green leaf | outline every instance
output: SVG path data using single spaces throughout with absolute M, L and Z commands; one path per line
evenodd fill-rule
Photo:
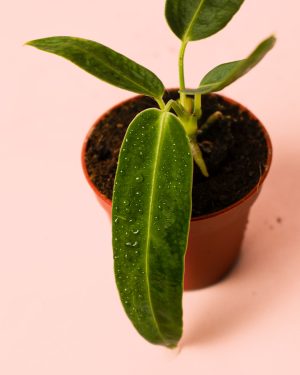
M 147 109 L 139 114 L 129 126 L 120 153 L 116 175 L 113 198 L 113 242 L 115 277 L 122 303 L 128 316 L 139 333 L 151 343 L 175 347 L 182 333 L 182 303 L 184 258 L 187 242 L 191 212 L 191 196 L 193 163 L 188 139 L 181 123 L 173 114 L 155 109 Z
M 194 90 L 183 90 L 184 93 L 189 94 L 193 94 L 197 93 L 204 94 L 221 90 L 238 79 L 244 75 L 260 62 L 267 53 L 271 50 L 274 45 L 276 41 L 275 37 L 271 36 L 262 42 L 246 59 L 222 64 L 216 67 L 209 72 L 205 76 L 202 80 L 200 84 L 198 89 Z
M 164 87 L 162 83 L 156 75 L 147 69 L 124 56 L 103 45 L 93 41 L 79 38 L 64 36 L 52 37 L 30 41 L 27 44 L 35 47 L 41 50 L 55 54 L 65 58 L 76 64 L 76 65 L 100 79 L 121 88 L 138 93 L 158 98 L 162 96 L 164 92 Z
M 168 24 L 174 33 L 183 41 L 193 41 L 203 39 L 218 32 L 220 30 L 226 26 L 236 12 L 238 11 L 244 0 L 167 0 L 166 3 L 165 13 Z

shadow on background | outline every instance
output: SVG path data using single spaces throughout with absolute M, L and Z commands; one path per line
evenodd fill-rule
M 289 303 L 288 299 L 291 295 L 290 289 L 295 287 L 300 269 L 300 253 L 297 248 L 300 241 L 300 198 L 299 194 L 300 158 L 290 154 L 288 158 L 273 162 L 272 169 L 261 194 L 252 211 L 243 246 L 241 258 L 236 266 L 224 281 L 209 288 L 184 294 L 184 335 L 181 342 L 182 346 L 206 345 L 211 342 L 221 340 L 229 335 L 234 335 L 236 331 L 252 325 L 267 314 L 272 314 L 279 305 Z

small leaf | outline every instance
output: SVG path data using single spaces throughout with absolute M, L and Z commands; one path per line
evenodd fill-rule
M 183 41 L 193 41 L 203 39 L 212 35 L 224 28 L 234 15 L 238 11 L 244 0 L 167 0 L 165 11 L 167 22 L 174 33 Z
M 260 62 L 267 53 L 271 50 L 277 40 L 272 36 L 262 42 L 246 59 L 228 63 L 222 64 L 216 67 L 209 72 L 205 76 L 202 80 L 200 84 L 198 89 L 194 90 L 183 90 L 184 93 L 189 94 L 201 93 L 202 94 L 219 91 L 235 81 L 244 75 Z
M 191 211 L 191 196 L 193 163 L 188 140 L 181 123 L 173 114 L 155 109 L 147 109 L 138 115 L 129 126 L 120 153 L 116 175 L 113 198 L 113 242 L 115 277 L 122 303 L 128 316 L 139 333 L 151 343 L 175 347 L 182 333 L 182 302 L 184 257 L 186 249 Z
M 65 58 L 76 64 L 78 66 L 98 78 L 118 87 L 138 93 L 143 94 L 157 98 L 162 96 L 164 91 L 164 87 L 162 83 L 156 75 L 147 69 L 124 56 L 103 45 L 93 41 L 79 38 L 64 36 L 52 37 L 30 41 L 27 44 L 35 47 L 41 50 L 55 54 Z

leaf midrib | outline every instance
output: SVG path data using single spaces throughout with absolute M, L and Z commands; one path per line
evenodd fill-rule
M 148 89 L 135 81 L 131 79 L 127 76 L 123 76 L 123 80 L 124 79 L 133 84 L 139 87 L 144 91 L 148 92 L 148 93 L 152 94 Z M 121 70 L 119 71 L 112 66 L 107 64 L 105 64 L 107 63 L 102 61 L 103 65 L 105 65 L 105 67 L 119 74 L 120 74 L 120 72 L 123 74 Z M 96 58 L 98 60 L 102 60 L 98 58 L 99 57 L 97 55 Z M 123 57 L 123 55 L 121 54 L 119 55 Z M 133 64 L 138 64 L 136 63 L 135 63 Z
M 80 51 L 88 52 L 92 54 L 96 60 L 101 62 L 100 63 L 102 64 L 108 69 L 120 75 L 120 71 L 122 74 L 122 78 L 126 80 L 130 83 L 141 88 L 143 92 L 146 92 L 152 95 L 153 95 L 153 93 L 149 91 L 149 89 L 131 79 L 127 76 L 123 75 L 123 71 L 115 69 L 112 65 L 110 65 L 105 62 L 94 53 L 96 52 L 91 51 L 87 48 L 84 48 L 84 46 L 77 46 L 74 48 L 76 48 Z M 128 58 L 119 53 L 118 53 L 122 58 L 124 57 L 134 64 L 138 65 L 139 67 L 139 64 Z M 75 38 L 72 40 L 81 40 L 76 38 Z M 109 48 L 103 45 L 104 48 Z M 98 45 L 102 46 L 100 43 Z M 115 51 L 110 50 L 113 52 Z M 75 46 L 70 46 L 73 47 Z M 143 68 L 146 69 L 148 68 Z M 92 74 L 94 73 L 89 73 Z
M 227 76 L 224 80 L 220 81 L 216 81 L 212 83 L 201 85 L 201 83 L 199 88 L 200 88 L 212 86 L 215 87 L 216 85 L 218 89 L 219 86 L 227 85 L 235 75 L 240 72 L 241 68 L 247 63 L 248 59 L 251 55 L 248 58 L 238 61 L 237 64 Z M 244 73 L 238 78 L 242 77 L 245 73 Z M 252 69 L 250 66 L 249 70 Z
M 198 16 L 205 1 L 206 0 L 200 0 L 200 2 L 196 10 L 196 11 L 191 19 L 190 23 L 188 27 L 183 36 L 183 40 L 187 42 L 187 41 L 191 40 L 186 36 L 188 35 L 196 20 L 196 19 Z
M 206 84 L 201 84 L 199 87 L 199 89 L 208 87 L 218 85 L 223 83 L 223 81 L 217 81 L 212 83 Z
M 146 265 L 145 270 L 148 297 L 150 308 L 153 318 L 154 323 L 157 329 L 159 335 L 164 343 L 168 344 L 165 339 L 161 331 L 157 320 L 155 314 L 152 303 L 151 296 L 149 278 L 149 264 L 148 260 L 149 256 L 150 240 L 150 234 L 152 225 L 153 211 L 153 198 L 155 190 L 155 186 L 156 186 L 155 182 L 157 178 L 157 168 L 158 162 L 160 158 L 159 156 L 161 147 L 161 142 L 163 135 L 163 123 L 167 114 L 166 112 L 162 114 L 159 125 L 160 130 L 158 137 L 157 146 L 155 152 L 155 161 L 153 167 L 153 171 L 154 171 L 152 180 L 152 184 L 150 194 L 149 209 L 148 220 L 147 237 L 146 248 L 145 261 Z

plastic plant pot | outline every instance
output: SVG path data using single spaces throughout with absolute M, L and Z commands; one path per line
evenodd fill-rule
M 214 284 L 224 278 L 237 262 L 241 251 L 242 243 L 251 207 L 260 193 L 263 183 L 269 171 L 272 158 L 272 146 L 269 135 L 262 124 L 250 111 L 240 104 L 223 96 L 221 97 L 231 104 L 238 105 L 243 111 L 247 111 L 251 118 L 257 121 L 263 133 L 267 146 L 267 159 L 265 168 L 257 184 L 244 197 L 224 209 L 209 214 L 191 218 L 189 238 L 185 259 L 184 290 L 193 290 L 207 287 Z M 86 149 L 89 138 L 94 129 L 107 114 L 120 106 L 129 101 L 125 101 L 112 108 L 101 116 L 92 127 L 86 137 L 83 144 L 81 157 L 84 174 L 89 184 L 93 190 L 99 203 L 111 218 L 112 205 L 112 201 L 102 193 L 97 188 L 90 179 L 86 165 Z M 139 96 L 137 96 L 128 100 L 138 100 Z

